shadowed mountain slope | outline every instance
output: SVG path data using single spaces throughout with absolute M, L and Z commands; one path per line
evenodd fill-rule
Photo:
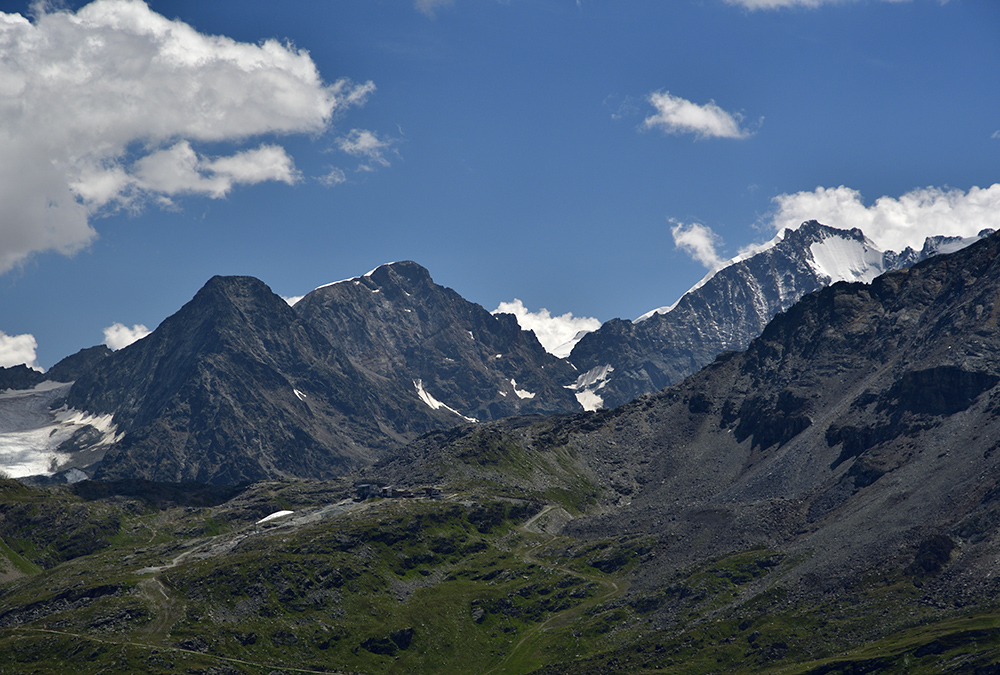
M 937 562 L 938 583 L 960 593 L 980 593 L 993 585 L 991 570 L 1000 546 L 995 523 L 1000 522 L 1000 335 L 1000 238 L 993 236 L 957 253 L 939 256 L 907 269 L 888 273 L 867 284 L 843 282 L 808 296 L 773 320 L 745 352 L 723 354 L 711 365 L 677 385 L 613 410 L 495 427 L 503 438 L 491 444 L 535 455 L 561 449 L 586 464 L 586 473 L 604 489 L 605 515 L 578 519 L 567 530 L 582 536 L 606 536 L 629 532 L 658 535 L 657 563 L 645 573 L 646 584 L 659 584 L 670 570 L 716 555 L 761 545 L 801 557 L 781 583 L 803 592 L 844 588 L 869 574 L 913 568 L 930 542 L 938 541 L 963 552 L 948 567 L 949 554 Z M 480 428 L 427 437 L 409 448 L 411 462 L 453 476 L 473 433 L 485 435 Z M 385 467 L 390 477 L 406 473 L 399 463 Z
M 214 277 L 184 306 L 147 337 L 107 357 L 76 381 L 66 401 L 73 408 L 98 413 L 112 413 L 124 438 L 107 453 L 97 474 L 102 478 L 137 478 L 234 484 L 266 478 L 288 476 L 329 477 L 366 463 L 380 452 L 394 448 L 419 433 L 455 422 L 454 416 L 427 408 L 412 391 L 404 391 L 390 382 L 357 371 L 343 352 L 332 346 L 263 283 L 250 277 Z

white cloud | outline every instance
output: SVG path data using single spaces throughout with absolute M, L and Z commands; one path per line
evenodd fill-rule
M 992 133 L 991 135 L 991 139 L 1000 139 L 1000 130 L 998 130 Z
M 142 158 L 135 163 L 135 176 L 131 180 L 132 184 L 145 193 L 154 193 L 163 195 L 200 194 L 214 198 L 224 197 L 235 184 L 252 184 L 271 180 L 292 184 L 300 178 L 292 159 L 281 146 L 263 145 L 258 148 L 215 159 L 199 156 L 188 141 L 182 141 L 169 148 L 157 151 Z
M 389 166 L 390 162 L 385 158 L 384 154 L 392 144 L 392 140 L 379 139 L 377 135 L 369 130 L 353 129 L 347 135 L 336 139 L 340 150 L 352 156 L 360 158 L 366 162 L 359 167 L 359 170 L 370 171 L 374 170 L 376 166 Z
M 712 137 L 742 139 L 750 135 L 749 131 L 741 127 L 742 117 L 739 113 L 728 113 L 712 101 L 702 106 L 664 91 L 650 94 L 648 100 L 656 110 L 656 114 L 647 117 L 643 124 L 646 129 L 655 128 L 671 134 L 693 133 L 699 138 L 708 138 Z
M 675 246 L 709 269 L 714 269 L 727 262 L 718 255 L 716 248 L 719 242 L 719 237 L 708 227 L 697 223 L 685 224 L 674 221 L 675 223 L 671 230 Z
M 987 188 L 974 187 L 967 191 L 930 187 L 913 190 L 897 198 L 884 196 L 866 207 L 858 190 L 842 186 L 835 188 L 817 187 L 814 191 L 780 195 L 774 198 L 776 209 L 769 219 L 769 225 L 776 233 L 787 227 L 795 229 L 804 221 L 813 219 L 830 226 L 844 229 L 859 228 L 881 248 L 899 251 L 906 247 L 921 248 L 926 237 L 937 235 L 969 237 L 986 228 L 1000 229 L 1000 184 L 994 184 Z
M 243 143 L 257 135 L 322 132 L 338 112 L 364 103 L 374 90 L 373 83 L 323 82 L 309 53 L 271 39 L 255 45 L 198 33 L 188 24 L 159 15 L 140 0 L 98 0 L 75 11 L 40 12 L 33 22 L 17 14 L 0 13 L 0 222 L 4 223 L 0 255 L 0 273 L 36 252 L 49 250 L 72 255 L 97 237 L 90 218 L 122 208 L 140 209 L 150 202 L 165 203 L 180 193 L 222 197 L 236 185 L 269 181 L 294 182 L 299 178 L 292 159 L 280 145 L 263 144 L 255 149 L 235 148 L 227 154 L 209 156 L 196 150 L 196 143 Z
M 586 333 L 598 329 L 602 323 L 598 319 L 586 317 L 574 317 L 572 312 L 553 317 L 548 310 L 544 308 L 537 312 L 531 312 L 523 304 L 521 300 L 515 298 L 512 302 L 501 302 L 492 314 L 507 313 L 515 315 L 520 326 L 523 330 L 533 331 L 536 337 L 546 351 L 560 358 L 567 357 L 576 343 Z
M 299 296 L 282 296 L 282 299 L 286 301 L 290 306 L 293 306 L 305 296 L 301 295 Z
M 113 350 L 118 350 L 127 346 L 148 335 L 150 332 L 145 325 L 139 324 L 135 324 L 130 328 L 120 323 L 116 323 L 103 329 L 104 337 L 104 344 Z
M 33 335 L 25 334 L 10 336 L 0 330 L 0 367 L 9 367 L 23 364 L 36 370 L 41 370 L 36 363 L 36 356 L 37 342 Z

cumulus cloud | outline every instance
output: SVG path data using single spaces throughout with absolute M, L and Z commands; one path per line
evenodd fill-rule
M 91 218 L 123 208 L 138 210 L 151 203 L 169 204 L 173 196 L 185 194 L 223 197 L 235 186 L 270 181 L 292 183 L 300 178 L 293 161 L 281 145 L 261 144 L 255 148 L 235 147 L 224 154 L 204 154 L 197 144 L 243 144 L 255 136 L 322 132 L 343 109 L 364 104 L 374 90 L 373 83 L 324 82 L 307 52 L 271 39 L 256 45 L 199 33 L 187 24 L 160 16 L 140 0 L 97 0 L 75 12 L 40 10 L 33 22 L 18 14 L 0 13 L 0 224 L 0 273 L 39 251 L 74 253 L 96 238 Z
M 749 136 L 750 132 L 741 126 L 742 115 L 738 113 L 729 113 L 711 101 L 703 106 L 663 91 L 650 94 L 648 100 L 656 110 L 655 114 L 648 117 L 644 120 L 643 126 L 648 129 L 658 129 L 666 133 L 676 134 L 693 133 L 699 138 L 723 138 L 742 139 Z
M 774 198 L 776 209 L 767 222 L 776 233 L 786 228 L 796 229 L 803 221 L 814 219 L 830 226 L 845 229 L 858 228 L 883 249 L 901 250 L 907 246 L 920 249 L 926 237 L 938 235 L 970 237 L 985 228 L 1000 229 L 1000 184 L 994 184 L 987 188 L 974 187 L 967 191 L 930 187 L 913 190 L 897 198 L 883 196 L 866 206 L 859 191 L 843 186 L 832 188 L 818 187 L 814 190 L 780 195 Z
M 685 224 L 674 221 L 671 231 L 675 246 L 709 269 L 714 269 L 727 262 L 719 256 L 716 249 L 719 243 L 719 237 L 708 227 L 697 223 Z
M 150 333 L 149 329 L 144 325 L 140 324 L 135 324 L 130 328 L 121 323 L 116 323 L 103 329 L 104 337 L 104 344 L 113 350 L 118 350 L 127 346 L 146 336 Z
M 512 302 L 501 302 L 492 314 L 506 313 L 515 315 L 520 326 L 523 330 L 533 331 L 536 337 L 546 351 L 560 358 L 568 357 L 573 347 L 585 333 L 594 331 L 601 326 L 600 320 L 588 317 L 574 317 L 572 312 L 553 317 L 548 310 L 544 308 L 537 312 L 532 312 L 525 307 L 521 300 L 515 298 Z
M 36 363 L 36 356 L 37 342 L 33 335 L 25 334 L 10 336 L 0 330 L 0 367 L 9 367 L 23 364 L 36 370 L 41 370 Z
M 286 301 L 290 306 L 293 306 L 305 296 L 300 295 L 298 296 L 282 296 L 282 299 Z

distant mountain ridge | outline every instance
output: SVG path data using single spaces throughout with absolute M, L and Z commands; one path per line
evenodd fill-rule
M 568 358 L 581 372 L 573 386 L 588 409 L 616 406 L 679 381 L 712 361 L 721 351 L 745 349 L 775 315 L 788 309 L 804 296 L 838 281 L 869 282 L 886 271 L 907 267 L 936 254 L 958 250 L 992 232 L 986 229 L 975 238 L 941 237 L 928 238 L 920 252 L 908 248 L 900 253 L 879 250 L 859 229 L 841 230 L 810 220 L 794 230 L 788 229 L 764 246 L 707 275 L 673 305 L 648 312 L 633 322 L 615 318 L 581 339 Z

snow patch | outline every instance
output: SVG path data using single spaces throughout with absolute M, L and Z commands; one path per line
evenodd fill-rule
M 599 410 L 605 406 L 602 397 L 591 391 L 581 391 L 575 393 L 575 397 L 585 411 L 590 412 Z
M 304 393 L 297 389 L 293 389 L 294 394 L 297 396 L 300 401 L 305 401 L 307 397 Z
M 294 511 L 288 510 L 281 510 L 276 512 L 272 513 L 257 521 L 256 520 L 256 524 L 260 524 L 280 518 L 290 515 L 294 513 Z
M 424 403 L 434 410 L 443 409 L 461 417 L 467 421 L 475 423 L 477 419 L 465 416 L 454 409 L 441 402 L 436 399 L 424 389 L 421 378 L 413 381 L 415 387 L 418 395 Z
M 574 384 L 564 387 L 575 392 L 575 397 L 585 411 L 594 411 L 602 408 L 604 404 L 602 397 L 595 392 L 606 386 L 608 377 L 614 370 L 613 366 L 608 364 L 596 367 L 580 375 Z
M 523 390 L 518 390 L 516 381 L 512 378 L 510 382 L 514 392 L 518 397 L 523 400 L 528 399 L 533 399 L 536 394 Z
M 596 367 L 579 376 L 573 385 L 565 387 L 572 390 L 580 390 L 590 388 L 601 388 L 606 384 L 608 376 L 614 371 L 614 367 L 609 364 Z

